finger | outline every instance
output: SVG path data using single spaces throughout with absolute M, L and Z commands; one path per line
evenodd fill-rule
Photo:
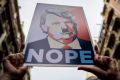
M 109 63 L 111 62 L 111 58 L 106 56 L 99 56 L 99 55 L 95 57 L 95 65 L 100 68 L 104 70 L 107 70 L 109 67 Z
M 96 66 L 101 65 L 102 61 L 102 56 L 98 55 L 96 55 L 95 58 L 95 64 Z
M 107 73 L 103 70 L 98 67 L 94 66 L 88 66 L 90 65 L 86 66 L 88 65 L 84 66 L 81 66 L 77 69 L 80 70 L 84 70 L 92 73 L 96 75 L 97 76 L 102 77 L 107 75 Z
M 23 55 L 24 54 L 20 53 L 15 54 L 17 55 L 17 64 L 19 67 L 22 66 L 23 62 Z
M 112 59 L 109 65 L 109 68 L 112 70 L 118 70 L 117 61 L 114 59 Z
M 18 62 L 19 59 L 17 55 L 17 54 L 18 53 L 9 55 L 9 59 L 13 66 L 17 68 L 19 67 L 19 60 Z
M 11 54 L 9 55 L 8 55 L 10 62 L 11 60 L 14 61 L 16 60 L 16 55 L 15 54 Z
M 19 58 L 23 60 L 24 58 L 24 57 L 23 53 L 18 53 Z
M 112 58 L 107 56 L 103 56 L 102 58 L 102 62 L 108 65 L 108 63 L 109 65 L 112 60 Z
M 96 57 L 95 55 L 95 59 L 96 63 L 98 63 L 102 64 L 107 63 L 108 64 L 111 60 L 111 58 L 106 56 L 101 56 L 97 55 Z
M 12 54 L 12 53 L 7 56 L 11 59 L 11 57 L 15 55 L 16 54 Z
M 10 54 L 9 56 L 8 54 L 9 60 L 11 63 L 15 63 L 13 62 L 15 61 L 13 55 L 15 54 Z

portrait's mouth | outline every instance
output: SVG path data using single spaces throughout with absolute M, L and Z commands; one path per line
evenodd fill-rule
M 70 34 L 65 34 L 61 36 L 63 37 L 61 38 L 68 39 L 71 37 Z
M 76 39 L 72 36 L 68 38 L 61 38 L 61 40 L 60 41 L 65 44 L 68 44 L 74 41 Z
M 70 33 L 62 33 L 60 40 L 68 40 L 74 37 L 75 36 L 74 33 L 70 32 L 72 33 L 68 32 Z
M 65 35 L 63 34 L 69 34 L 70 35 L 74 33 L 72 32 L 64 32 L 61 34 Z

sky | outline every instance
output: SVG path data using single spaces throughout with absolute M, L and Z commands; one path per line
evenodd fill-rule
M 102 21 L 102 17 L 101 15 L 103 7 L 103 1 L 101 0 L 18 0 L 18 1 L 20 8 L 20 15 L 21 23 L 23 23 L 24 24 L 23 29 L 25 35 L 25 39 L 26 39 L 28 34 L 29 28 L 31 24 L 32 19 L 37 2 L 38 3 L 39 3 L 56 4 L 61 5 L 78 6 L 83 7 L 86 18 L 89 28 L 91 36 L 93 41 L 96 40 L 98 40 L 99 35 L 101 27 Z M 77 67 L 33 67 L 31 70 L 31 80 L 85 80 L 86 76 L 86 72 L 77 70 Z

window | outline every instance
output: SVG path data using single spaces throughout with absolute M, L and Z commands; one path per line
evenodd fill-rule
M 114 23 L 113 30 L 117 32 L 120 30 L 120 18 L 116 18 Z
M 116 39 L 114 34 L 111 34 L 109 40 L 108 45 L 107 46 L 112 49 L 115 43 L 115 41 Z
M 104 56 L 110 56 L 110 54 L 109 50 L 106 50 Z
M 117 59 L 117 60 L 120 59 L 120 43 L 119 43 L 115 50 L 113 57 Z
M 112 10 L 114 9 L 110 10 L 110 12 L 109 12 L 107 21 L 108 27 L 110 25 L 112 18 L 114 11 Z

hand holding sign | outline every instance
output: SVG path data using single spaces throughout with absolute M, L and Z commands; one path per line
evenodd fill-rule
M 23 56 L 24 58 L 23 54 L 19 53 L 15 53 L 17 54 L 11 54 L 4 58 L 3 63 L 4 68 L 4 72 L 2 76 L 0 76 L 0 80 L 11 80 L 15 79 L 18 80 L 22 80 L 23 77 L 27 70 L 27 67 L 23 66 Z
M 99 78 L 102 80 L 120 80 L 120 73 L 118 69 L 117 64 L 115 60 L 115 59 L 105 56 L 101 56 L 97 54 L 96 53 L 95 60 L 95 65 L 91 66 L 81 66 L 77 69 L 82 70 L 84 70 L 90 72 L 94 74 Z M 95 52 L 99 52 L 98 49 L 94 49 L 98 51 Z

